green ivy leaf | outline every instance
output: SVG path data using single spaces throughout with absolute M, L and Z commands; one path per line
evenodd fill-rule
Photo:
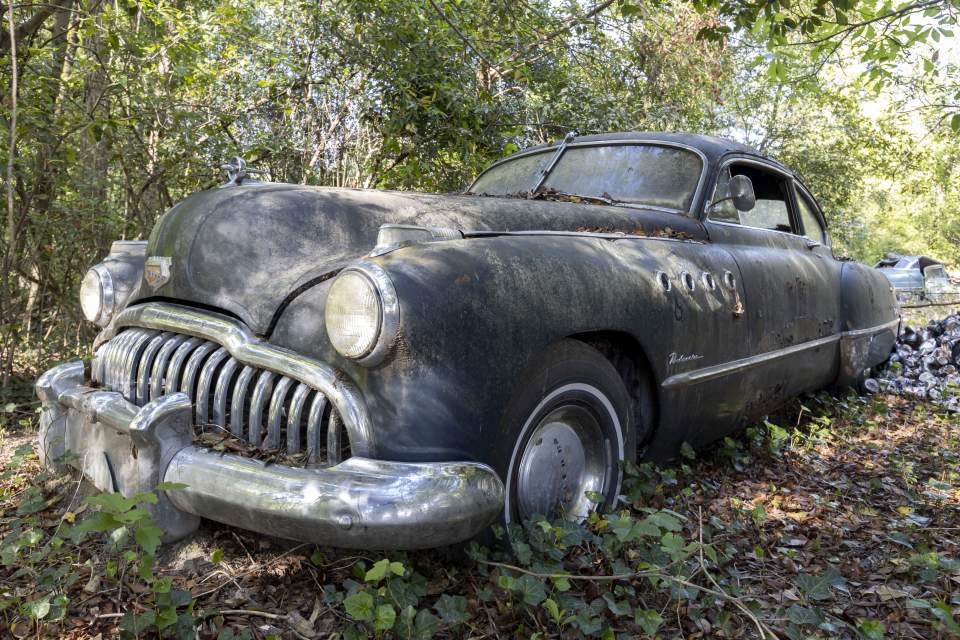
M 373 597 L 365 591 L 361 591 L 345 598 L 343 604 L 348 615 L 355 620 L 363 622 L 368 622 L 373 620 L 374 614 Z
M 382 604 L 376 608 L 376 611 L 374 621 L 374 629 L 377 631 L 386 631 L 392 629 L 396 620 L 396 612 L 392 605 L 388 604 Z
M 552 598 L 548 598 L 542 604 L 543 608 L 547 611 L 553 621 L 559 625 L 562 619 L 562 615 L 556 602 Z
M 368 582 L 378 582 L 384 578 L 389 568 L 390 562 L 388 559 L 381 559 L 374 564 L 372 568 L 365 573 L 364 580 Z
M 444 593 L 440 597 L 435 604 L 434 608 L 444 623 L 454 626 L 467 622 L 470 618 L 470 614 L 467 610 L 467 601 L 465 597 L 461 596 L 454 596 Z
M 151 556 L 155 556 L 157 548 L 159 547 L 161 541 L 162 529 L 152 525 L 138 527 L 134 534 L 134 539 L 147 555 Z
M 41 620 L 49 614 L 51 606 L 49 597 L 44 597 L 26 603 L 25 608 L 27 615 L 34 620 Z
M 661 626 L 665 622 L 657 611 L 648 609 L 636 609 L 634 617 L 635 623 L 648 635 L 653 636 Z
M 880 620 L 871 620 L 867 619 L 865 620 L 860 620 L 857 625 L 857 630 L 868 640 L 882 640 L 885 636 L 885 626 Z
M 611 592 L 605 592 L 602 596 L 610 612 L 616 616 L 628 616 L 633 613 L 633 609 L 628 601 L 618 601 Z
M 795 584 L 806 597 L 813 600 L 823 600 L 831 598 L 831 586 L 843 586 L 845 580 L 842 575 L 834 568 L 830 567 L 823 572 L 820 576 L 811 576 L 806 574 L 802 574 L 797 577 Z

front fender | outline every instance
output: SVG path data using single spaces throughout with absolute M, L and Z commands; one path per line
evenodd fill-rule
M 699 363 L 669 359 L 677 344 L 711 362 L 719 345 L 743 344 L 742 336 L 730 334 L 729 323 L 735 295 L 724 288 L 684 290 L 677 277 L 686 270 L 699 279 L 704 269 L 711 268 L 719 281 L 724 270 L 737 268 L 723 250 L 702 243 L 646 238 L 608 238 L 586 235 L 578 236 L 527 235 L 487 237 L 413 245 L 373 259 L 391 275 L 400 303 L 400 330 L 393 351 L 381 365 L 367 369 L 344 359 L 331 350 L 323 326 L 323 306 L 328 286 L 316 287 L 293 301 L 280 319 L 271 341 L 332 363 L 355 381 L 366 400 L 379 445 L 374 457 L 401 461 L 457 459 L 488 461 L 502 413 L 528 363 L 551 344 L 567 336 L 600 330 L 630 334 L 648 356 L 656 382 Z M 667 293 L 656 282 L 659 271 L 668 273 L 675 285 Z

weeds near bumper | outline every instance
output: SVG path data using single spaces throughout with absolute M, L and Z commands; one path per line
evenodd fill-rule
M 168 555 L 155 561 L 156 532 L 144 512 L 152 497 L 94 497 L 72 513 L 67 510 L 76 487 L 40 473 L 28 447 L 13 454 L 0 483 L 2 570 L 0 634 L 55 637 L 59 635 L 218 638 L 377 638 L 535 637 L 653 638 L 658 637 L 875 638 L 959 636 L 960 436 L 958 418 L 918 402 L 883 396 L 869 398 L 816 396 L 805 400 L 698 455 L 686 446 L 676 466 L 627 465 L 621 500 L 612 513 L 592 516 L 582 525 L 536 519 L 512 530 L 510 549 L 470 548 L 468 560 L 452 561 L 435 552 L 362 554 L 269 541 L 258 535 L 211 525 L 203 528 L 193 545 L 204 569 L 174 568 Z

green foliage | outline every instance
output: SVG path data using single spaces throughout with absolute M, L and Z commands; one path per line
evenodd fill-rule
M 0 567 L 19 567 L 17 574 L 33 575 L 40 595 L 34 594 L 27 599 L 0 603 L 0 609 L 14 607 L 21 615 L 37 624 L 37 628 L 62 621 L 71 603 L 67 594 L 80 579 L 98 584 L 101 579 L 121 585 L 137 581 L 145 587 L 139 602 L 143 609 L 141 613 L 127 611 L 119 621 L 121 637 L 132 638 L 151 631 L 164 638 L 194 638 L 194 598 L 190 592 L 173 588 L 171 578 L 154 576 L 153 567 L 162 532 L 155 524 L 147 507 L 157 503 L 157 495 L 151 491 L 127 497 L 112 493 L 102 493 L 87 497 L 86 504 L 99 509 L 79 522 L 66 527 L 58 527 L 51 536 L 38 526 L 34 509 L 18 509 L 24 518 L 13 523 L 9 533 L 0 542 Z M 81 550 L 91 545 L 101 545 L 111 557 L 103 568 L 75 563 Z M 48 479 L 44 472 L 34 480 L 41 484 Z M 65 522 L 72 522 L 75 516 L 69 511 L 64 516 Z M 164 490 L 176 490 L 168 484 Z M 18 465 L 29 458 L 24 455 Z M 25 502 L 32 502 L 35 498 L 28 497 Z

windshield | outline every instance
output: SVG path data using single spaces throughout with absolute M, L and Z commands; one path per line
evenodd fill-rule
M 598 198 L 614 202 L 645 205 L 683 212 L 690 211 L 704 165 L 698 155 L 686 149 L 648 144 L 623 144 L 619 145 L 568 147 L 537 193 L 566 195 Z M 470 189 L 470 193 L 490 195 L 521 195 L 533 189 L 556 150 L 551 149 L 505 162 L 492 168 L 481 175 Z

